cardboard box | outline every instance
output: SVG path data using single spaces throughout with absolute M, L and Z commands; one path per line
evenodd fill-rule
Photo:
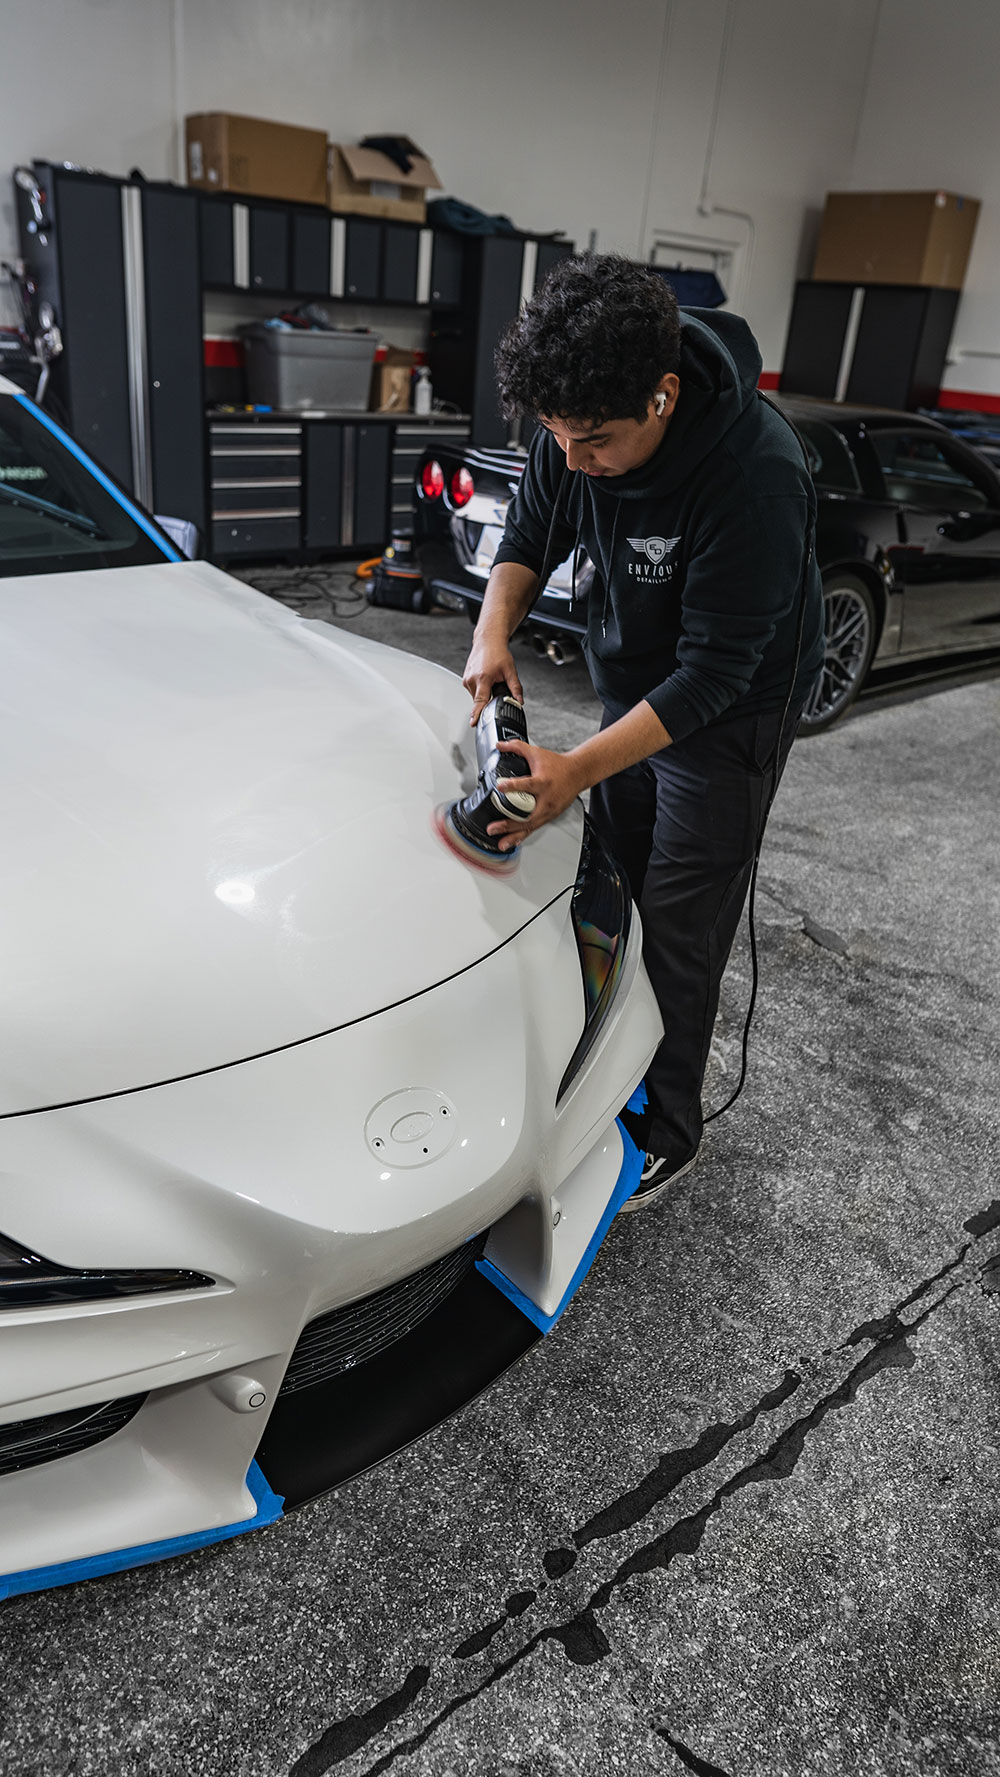
M 431 163 L 408 138 L 400 138 L 414 157 L 411 168 L 406 175 L 392 159 L 378 151 L 353 145 L 329 144 L 328 206 L 335 211 L 422 223 L 426 220 L 426 189 L 441 189 L 441 184 Z
M 188 184 L 202 189 L 326 205 L 327 141 L 326 132 L 225 113 L 194 114 L 186 118 L 186 157 Z
M 377 348 L 373 367 L 369 408 L 373 411 L 405 412 L 411 409 L 412 375 L 416 355 L 413 351 L 390 346 Z
M 980 206 L 979 201 L 947 192 L 906 191 L 878 193 L 828 193 L 813 272 L 815 280 L 923 286 L 956 290 L 962 288 Z

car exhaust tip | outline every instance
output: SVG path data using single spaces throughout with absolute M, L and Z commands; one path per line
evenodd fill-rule
M 569 663 L 578 657 L 580 650 L 575 643 L 553 639 L 547 645 L 545 651 L 550 661 L 557 666 L 562 666 Z

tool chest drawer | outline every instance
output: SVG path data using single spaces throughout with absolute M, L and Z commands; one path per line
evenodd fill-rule
M 298 551 L 301 543 L 302 483 L 302 425 L 297 421 L 248 421 L 216 419 L 209 425 L 209 449 L 213 555 L 224 558 Z
M 225 517 L 234 512 L 259 516 L 276 511 L 286 514 L 301 511 L 301 481 L 297 478 L 292 481 L 267 480 L 238 482 L 230 481 L 213 483 L 213 520 Z
M 270 448 L 266 451 L 250 452 L 244 447 L 234 448 L 231 444 L 218 447 L 213 444 L 210 454 L 212 486 L 234 479 L 281 479 L 301 476 L 301 449 L 299 445 L 287 449 Z
M 275 553 L 293 553 L 299 550 L 301 538 L 300 514 L 288 515 L 277 512 L 255 514 L 252 518 L 235 514 L 227 519 L 214 519 L 212 527 L 212 557 L 222 561 L 237 556 L 263 557 Z

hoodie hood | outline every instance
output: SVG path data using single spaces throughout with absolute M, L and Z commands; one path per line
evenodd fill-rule
M 748 324 L 739 316 L 714 310 L 682 309 L 680 395 L 662 443 L 651 459 L 628 473 L 595 484 L 596 492 L 628 500 L 666 496 L 681 484 L 732 427 L 755 396 L 762 367 L 759 349 Z

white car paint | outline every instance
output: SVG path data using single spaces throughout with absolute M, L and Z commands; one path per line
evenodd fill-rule
M 205 563 L 0 579 L 0 633 L 6 686 L 0 724 L 5 915 L 0 950 L 7 1013 L 0 1048 L 0 1112 L 84 1099 L 226 1064 L 355 1021 L 481 959 L 573 881 L 579 849 L 579 810 L 543 846 L 527 847 L 514 886 L 456 866 L 452 854 L 428 836 L 434 808 L 461 790 L 451 748 L 470 743 L 466 695 L 450 676 L 424 668 L 437 691 L 419 710 L 379 667 L 379 653 L 323 625 L 311 626 Z
M 468 502 L 453 515 L 452 524 L 482 526 L 472 559 L 465 560 L 465 549 L 459 551 L 467 572 L 486 582 L 492 569 L 496 554 L 504 535 L 508 503 L 476 492 Z M 572 557 L 568 556 L 554 567 L 548 576 L 546 590 L 550 595 L 564 594 L 569 598 L 573 585 Z M 584 583 L 584 567 L 582 561 L 578 566 L 578 579 L 581 588 Z M 473 452 L 466 452 L 466 461 L 474 461 Z

